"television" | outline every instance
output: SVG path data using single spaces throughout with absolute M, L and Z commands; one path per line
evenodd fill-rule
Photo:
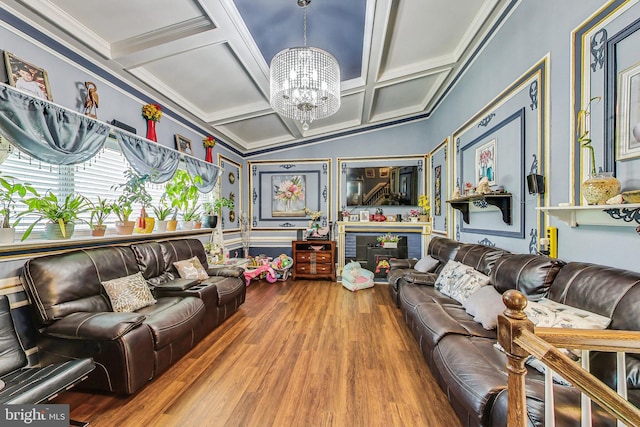
M 417 206 L 420 189 L 419 184 L 419 174 L 417 166 L 386 166 L 384 167 L 362 167 L 346 169 L 346 206 L 350 207 L 363 206 Z

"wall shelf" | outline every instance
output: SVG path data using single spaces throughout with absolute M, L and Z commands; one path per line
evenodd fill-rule
M 634 204 L 600 205 L 574 206 L 540 207 L 536 209 L 546 213 L 551 216 L 559 219 L 572 227 L 576 227 L 580 225 L 628 226 L 637 227 L 640 223 L 640 203 Z
M 454 209 L 458 210 L 462 213 L 463 221 L 467 224 L 469 224 L 469 216 L 472 206 L 476 206 L 484 210 L 489 206 L 486 205 L 495 206 L 501 211 L 503 221 L 510 226 L 512 222 L 512 194 L 508 193 L 503 193 L 501 194 L 489 194 L 468 196 L 450 200 L 446 200 Z

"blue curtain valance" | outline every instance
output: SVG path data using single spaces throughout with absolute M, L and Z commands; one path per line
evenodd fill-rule
M 192 177 L 198 175 L 202 178 L 202 185 L 196 184 L 198 187 L 200 192 L 207 193 L 213 190 L 218 178 L 222 172 L 222 168 L 216 165 L 187 156 L 184 157 L 187 172 L 192 176 Z
M 71 165 L 87 161 L 97 154 L 103 146 L 109 134 L 110 126 L 46 101 L 34 98 L 3 84 L 0 88 L 0 130 L 7 139 L 15 146 L 32 157 L 44 162 L 57 165 Z
M 157 183 L 162 183 L 167 181 L 172 178 L 179 164 L 180 157 L 179 153 L 174 150 L 169 149 L 159 144 L 148 141 L 130 133 L 114 128 L 114 132 L 122 152 L 129 163 L 138 175 L 143 175 L 148 174 L 152 176 L 151 181 Z

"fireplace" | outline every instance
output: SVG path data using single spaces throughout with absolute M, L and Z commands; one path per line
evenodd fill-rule
M 399 236 L 398 248 L 382 248 L 377 241 L 377 235 L 355 235 L 355 241 L 356 245 L 355 260 L 359 262 L 362 267 L 370 271 L 374 272 L 375 276 L 379 278 L 385 277 L 388 270 L 388 260 L 392 258 L 408 258 L 408 251 L 407 236 Z

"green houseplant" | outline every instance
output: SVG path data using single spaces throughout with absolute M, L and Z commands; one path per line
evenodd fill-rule
M 142 232 L 146 232 L 147 226 L 146 208 L 150 205 L 152 198 L 146 188 L 146 183 L 152 176 L 148 174 L 140 176 L 135 173 L 132 169 L 128 169 L 123 173 L 126 179 L 125 183 L 112 186 L 112 190 L 121 190 L 122 194 L 118 198 L 112 205 L 113 211 L 118 218 L 116 225 L 117 233 L 123 235 L 132 234 L 136 224 L 134 221 L 130 221 L 130 216 L 133 211 L 133 206 L 136 202 L 142 205 L 141 214 L 138 223 L 138 229 Z
M 390 233 L 386 233 L 386 234 L 376 237 L 377 241 L 381 243 L 384 248 L 396 248 L 398 244 L 399 238 L 397 235 L 394 235 Z
M 92 236 L 104 236 L 106 231 L 106 226 L 104 223 L 113 210 L 113 203 L 105 199 L 98 197 L 98 201 L 94 203 L 92 201 L 90 204 L 90 208 L 91 216 L 89 224 L 92 230 Z
M 589 130 L 588 122 L 591 112 L 592 103 L 600 101 L 601 97 L 597 96 L 590 99 L 585 108 L 578 111 L 576 123 L 576 130 L 577 140 L 581 147 L 589 150 L 590 160 L 590 173 L 587 179 L 581 183 L 581 193 L 588 205 L 599 205 L 606 204 L 607 200 L 619 194 L 621 187 L 620 181 L 614 177 L 612 172 L 600 171 L 596 172 L 596 163 L 595 152 Z
M 152 209 L 156 219 L 155 223 L 157 232 L 165 232 L 167 229 L 167 220 L 173 211 L 161 201 L 159 204 L 152 206 Z
M 233 210 L 235 206 L 233 198 L 219 197 L 210 202 L 203 203 L 203 227 L 208 228 L 216 228 L 218 221 L 218 217 L 221 213 L 223 207 Z
M 75 223 L 83 221 L 78 215 L 90 209 L 90 202 L 85 196 L 78 194 L 68 194 L 64 199 L 58 198 L 52 191 L 47 191 L 46 195 L 24 199 L 23 202 L 28 206 L 28 210 L 20 213 L 19 216 L 35 213 L 39 218 L 31 224 L 22 236 L 22 240 L 27 239 L 37 223 L 44 219 L 49 221 L 45 227 L 45 235 L 47 239 L 68 239 L 73 235 Z
M 10 176 L 0 176 L 0 213 L 2 220 L 0 227 L 0 243 L 12 243 L 15 238 L 15 229 L 21 218 L 18 218 L 11 224 L 11 217 L 15 211 L 16 203 L 25 197 L 29 193 L 38 196 L 37 191 L 27 183 L 20 183 Z
M 184 219 L 186 213 L 189 218 L 189 212 L 195 210 L 197 203 L 199 190 L 196 184 L 202 184 L 202 178 L 199 176 L 192 177 L 184 170 L 178 169 L 172 178 L 165 186 L 165 192 L 162 197 L 174 211 L 174 221 L 178 211 L 182 214 L 184 222 L 181 229 L 190 229 L 194 226 L 192 220 Z M 168 230 L 172 227 L 169 225 Z

